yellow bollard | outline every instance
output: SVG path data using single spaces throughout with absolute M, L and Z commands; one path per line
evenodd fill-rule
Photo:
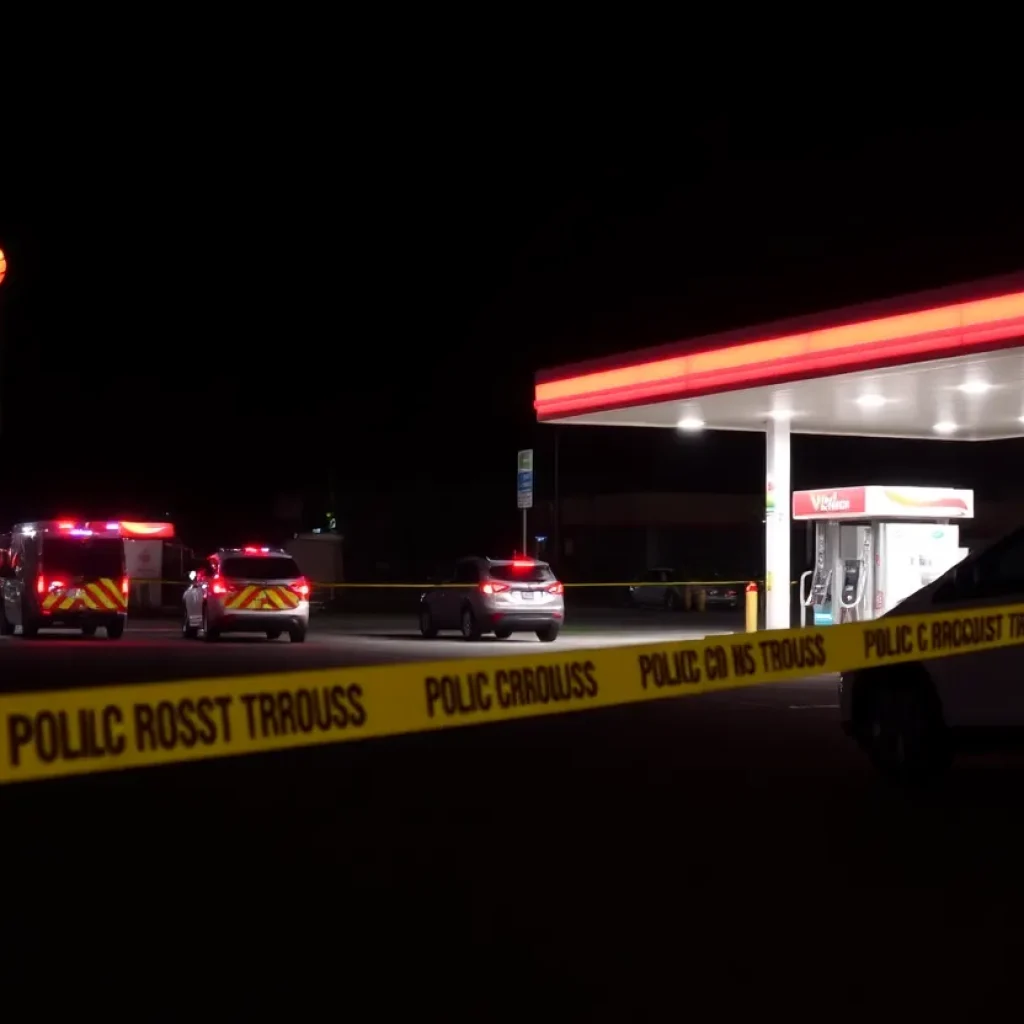
M 692 609 L 693 599 L 692 588 L 687 585 L 684 589 L 684 610 L 688 612 Z
M 746 588 L 745 595 L 746 632 L 756 632 L 758 627 L 758 589 L 755 582 L 749 582 Z
M 705 611 L 707 594 L 705 588 L 698 588 L 696 592 L 696 610 L 702 613 Z

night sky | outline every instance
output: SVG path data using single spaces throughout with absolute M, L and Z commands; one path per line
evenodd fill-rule
M 846 126 L 832 130 L 712 124 L 680 129 L 675 149 L 646 153 L 609 144 L 568 147 L 550 133 L 496 128 L 490 138 L 451 128 L 428 153 L 374 150 L 345 171 L 300 147 L 284 170 L 240 149 L 183 156 L 175 173 L 132 165 L 59 218 L 42 203 L 5 199 L 0 209 L 0 241 L 10 268 L 0 292 L 3 475 L 0 514 L 5 521 L 42 514 L 171 515 L 198 546 L 282 533 L 298 514 L 309 525 L 334 510 L 347 536 L 376 544 L 367 527 L 387 506 L 394 536 L 433 536 L 440 551 L 515 534 L 514 463 L 517 447 L 536 447 L 539 497 L 550 491 L 552 430 L 533 423 L 532 373 L 545 366 L 1023 268 L 1024 258 L 1024 125 L 993 120 L 889 132 Z M 759 492 L 764 484 L 761 437 L 562 429 L 562 492 L 641 489 Z M 797 486 L 880 478 L 1001 488 L 1021 447 L 798 440 L 794 441 Z

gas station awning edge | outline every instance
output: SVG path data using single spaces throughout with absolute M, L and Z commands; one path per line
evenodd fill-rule
M 937 420 L 950 421 L 957 411 L 954 391 L 965 391 L 966 375 L 999 388 L 998 401 L 976 402 L 953 422 L 956 439 L 987 440 L 1024 435 L 1024 360 L 1014 351 L 1024 345 L 1024 277 L 1023 273 L 902 298 L 636 352 L 617 359 L 569 366 L 538 373 L 534 404 L 540 422 L 630 426 L 674 427 L 682 414 L 709 429 L 757 430 L 782 407 L 795 433 L 828 433 L 854 436 L 931 437 Z M 873 396 L 883 410 L 849 412 L 854 397 L 863 406 L 865 392 L 881 389 L 889 394 Z

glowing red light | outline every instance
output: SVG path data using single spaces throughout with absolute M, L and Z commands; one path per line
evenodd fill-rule
M 480 589 L 483 594 L 490 595 L 497 594 L 509 591 L 511 589 L 507 584 L 488 582 L 480 584 Z
M 537 383 L 534 406 L 541 418 L 636 405 L 694 395 L 710 394 L 785 380 L 809 379 L 860 369 L 933 359 L 1005 345 L 1020 337 L 1024 325 L 1024 291 L 830 327 L 722 346 L 707 338 L 710 347 Z
M 122 522 L 106 524 L 108 529 L 118 529 L 122 536 L 128 538 L 151 539 L 172 539 L 175 535 L 174 524 L 167 522 L 150 523 L 144 522 L 120 521 Z

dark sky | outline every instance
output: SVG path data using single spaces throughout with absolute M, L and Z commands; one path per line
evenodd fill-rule
M 535 445 L 539 488 L 551 486 L 551 430 L 532 423 L 532 375 L 543 366 L 1024 267 L 1024 124 L 993 121 L 938 124 L 915 129 L 707 124 L 678 126 L 671 150 L 565 142 L 550 128 L 495 129 L 490 138 L 456 127 L 416 145 L 367 148 L 340 165 L 324 145 L 292 147 L 288 160 L 264 161 L 242 143 L 176 142 L 174 162 L 120 161 L 112 173 L 58 209 L 40 201 L 6 199 L 0 210 L 0 242 L 11 263 L 1 294 L 3 486 L 0 513 L 6 518 L 60 510 L 172 515 L 196 535 L 267 528 L 279 494 L 295 493 L 308 520 L 325 512 L 332 471 L 336 504 L 349 531 L 383 502 L 393 510 L 396 531 L 451 533 L 460 519 L 479 531 L 515 525 L 513 463 L 517 447 Z M 714 435 L 698 438 L 574 429 L 562 442 L 563 492 L 595 487 L 760 491 L 764 452 L 759 437 Z M 869 444 L 797 439 L 799 462 L 810 484 L 884 476 L 971 483 L 1007 465 L 997 452 L 958 445 Z

